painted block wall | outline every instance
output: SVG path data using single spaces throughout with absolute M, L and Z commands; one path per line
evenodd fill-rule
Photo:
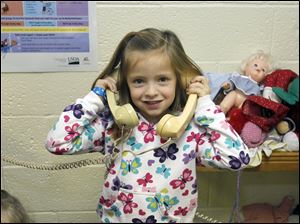
M 259 49 L 269 52 L 278 63 L 278 67 L 291 69 L 299 75 L 299 1 L 187 1 L 183 2 L 175 1 L 130 1 L 98 1 L 96 6 L 97 14 L 97 48 L 99 73 L 109 60 L 117 44 L 126 33 L 149 27 L 173 30 L 179 37 L 187 53 L 205 72 L 227 72 L 236 71 L 242 59 Z M 87 158 L 96 158 L 97 154 L 73 156 L 56 156 L 48 153 L 44 147 L 44 142 L 48 132 L 65 106 L 70 104 L 87 93 L 98 72 L 21 73 L 1 73 L 1 153 L 11 155 L 18 159 L 36 161 L 44 163 L 67 162 Z M 56 171 L 39 171 L 15 166 L 1 161 L 1 187 L 19 198 L 24 205 L 33 221 L 42 223 L 59 222 L 98 222 L 95 211 L 103 180 L 104 167 L 100 164 L 79 169 Z M 241 203 L 265 202 L 279 204 L 284 195 L 291 194 L 299 203 L 299 181 L 298 172 L 287 173 L 283 172 L 260 173 L 250 172 L 242 176 L 241 195 Z M 226 172 L 216 173 L 198 173 L 200 206 L 202 210 L 224 208 L 230 211 L 235 195 L 235 174 Z

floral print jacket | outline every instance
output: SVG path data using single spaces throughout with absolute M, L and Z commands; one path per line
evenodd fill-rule
M 108 170 L 108 174 L 104 182 L 102 194 L 100 197 L 97 210 L 102 222 L 154 223 L 169 222 L 192 222 L 196 211 L 197 199 L 196 164 L 218 168 L 227 168 L 235 171 L 243 168 L 248 164 L 250 159 L 247 147 L 226 120 L 223 112 L 213 103 L 208 95 L 199 98 L 194 117 L 181 137 L 176 140 L 167 141 L 156 134 L 156 125 L 148 122 L 139 114 L 139 125 L 134 128 L 126 140 L 115 146 L 112 137 L 112 126 L 114 122 L 107 106 L 103 104 L 99 97 L 91 91 L 88 95 L 65 108 L 58 121 L 48 134 L 46 146 L 49 151 L 55 154 L 73 154 L 87 152 L 100 152 L 104 154 L 112 154 L 115 148 L 119 152 Z

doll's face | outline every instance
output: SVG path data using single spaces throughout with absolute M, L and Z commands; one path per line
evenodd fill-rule
M 259 83 L 262 82 L 267 74 L 268 68 L 268 64 L 265 60 L 259 59 L 254 59 L 247 64 L 245 68 L 245 72 L 246 76 L 248 76 L 255 81 Z

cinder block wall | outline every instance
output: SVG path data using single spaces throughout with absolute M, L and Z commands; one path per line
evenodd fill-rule
M 197 62 L 203 71 L 218 72 L 228 72 L 236 70 L 241 60 L 258 49 L 264 50 L 271 53 L 281 68 L 287 68 L 299 73 L 299 3 L 294 1 L 187 1 L 183 2 L 175 1 L 148 2 L 140 1 L 127 2 L 123 1 L 97 1 L 97 22 L 98 34 L 97 38 L 99 72 L 103 68 L 110 58 L 117 44 L 126 33 L 139 30 L 147 27 L 153 27 L 172 30 L 176 32 L 181 40 L 188 55 Z M 88 91 L 98 72 L 27 73 L 1 73 L 1 153 L 11 155 L 19 159 L 44 163 L 73 161 L 86 158 L 93 158 L 99 155 L 94 154 L 75 156 L 55 156 L 47 152 L 43 145 L 47 133 L 65 106 L 73 102 L 76 98 L 84 96 Z M 100 165 L 91 166 L 79 169 L 56 171 L 40 171 L 24 168 L 1 162 L 1 188 L 7 190 L 19 198 L 25 206 L 33 221 L 42 223 L 53 222 L 98 222 L 95 210 L 103 181 L 103 175 L 104 167 Z M 242 181 L 242 203 L 267 202 L 278 204 L 285 194 L 291 194 L 299 203 L 299 182 L 298 173 L 257 173 L 251 172 L 244 175 Z M 233 202 L 235 191 L 235 175 L 229 173 L 199 174 L 200 206 L 213 208 L 222 207 L 230 208 Z

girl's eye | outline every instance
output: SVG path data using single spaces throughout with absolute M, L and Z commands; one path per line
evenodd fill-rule
M 159 80 L 159 82 L 167 82 L 169 79 L 166 77 L 160 77 Z
M 143 82 L 143 80 L 141 79 L 137 79 L 133 80 L 133 83 L 136 84 L 142 84 Z
M 254 67 L 258 67 L 258 65 L 256 64 L 254 64 Z

